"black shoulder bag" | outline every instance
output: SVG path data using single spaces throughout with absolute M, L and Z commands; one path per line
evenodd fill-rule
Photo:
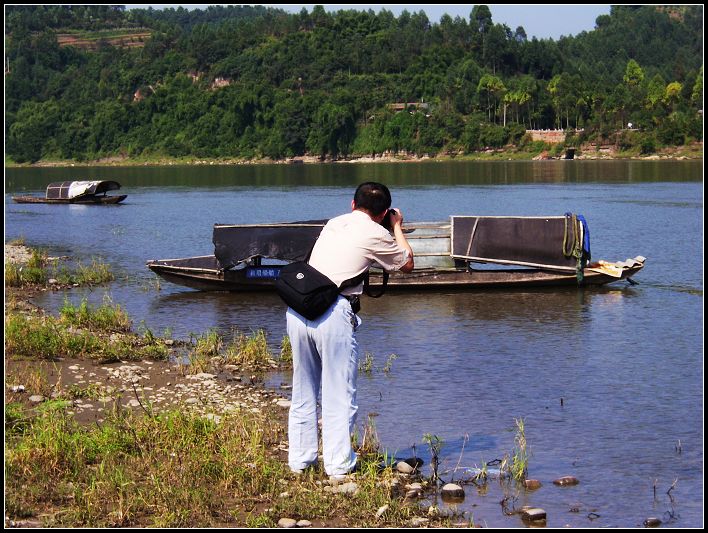
M 339 287 L 326 276 L 307 263 L 312 250 L 311 249 L 305 260 L 294 262 L 284 266 L 280 270 L 279 276 L 275 283 L 275 287 L 279 295 L 288 306 L 309 320 L 314 320 L 320 317 L 335 301 L 343 289 L 357 285 L 364 280 L 367 294 L 374 297 L 380 297 L 384 293 L 388 278 L 388 273 L 384 272 L 384 280 L 383 287 L 380 293 L 373 295 L 368 291 L 368 271 L 345 281 Z

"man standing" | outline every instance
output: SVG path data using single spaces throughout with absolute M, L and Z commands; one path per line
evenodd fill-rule
M 342 478 L 356 466 L 356 456 L 351 445 L 351 436 L 357 415 L 356 383 L 358 368 L 358 347 L 354 333 L 360 322 L 351 306 L 350 298 L 362 294 L 363 282 L 355 286 L 344 289 L 335 302 L 324 314 L 315 320 L 308 320 L 289 307 L 287 313 L 287 330 L 293 350 L 293 378 L 292 401 L 289 414 L 289 465 L 292 471 L 298 473 L 317 462 L 318 446 L 317 407 L 318 395 L 321 387 L 323 457 L 325 472 L 335 478 Z M 402 231 L 403 216 L 399 210 L 390 210 L 392 196 L 385 185 L 367 181 L 358 187 L 351 205 L 352 212 L 332 219 L 325 225 L 312 251 L 309 264 L 328 277 L 338 286 L 344 282 L 368 270 L 373 263 L 377 263 L 387 271 L 409 272 L 414 268 L 413 252 Z M 380 224 L 389 216 L 394 236 Z

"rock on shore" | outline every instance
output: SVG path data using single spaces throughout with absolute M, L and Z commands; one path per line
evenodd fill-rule
M 5 243 L 4 252 L 5 263 L 11 263 L 24 264 L 28 262 L 31 257 L 31 252 L 26 246 L 19 244 Z

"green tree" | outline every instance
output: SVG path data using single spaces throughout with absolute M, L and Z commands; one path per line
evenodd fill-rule
M 666 90 L 666 83 L 659 73 L 657 74 L 648 82 L 645 103 L 645 108 L 651 111 L 656 110 L 663 100 Z
M 473 49 L 479 52 L 483 52 L 485 36 L 489 32 L 493 25 L 491 12 L 487 5 L 475 5 L 470 14 L 470 26 L 472 33 L 472 43 Z
M 482 51 L 483 64 L 491 69 L 493 74 L 497 74 L 503 65 L 507 64 L 511 67 L 514 62 L 513 56 L 509 55 L 511 50 L 510 45 L 513 39 L 510 29 L 504 25 L 494 24 L 484 35 L 484 39 Z
M 564 95 L 563 78 L 561 75 L 556 75 L 549 81 L 547 89 L 551 96 L 555 109 L 556 123 L 556 127 L 560 128 L 561 124 L 562 108 L 563 99 Z
M 463 114 L 469 114 L 475 107 L 477 103 L 477 88 L 483 73 L 481 69 L 474 59 L 470 58 L 466 58 L 449 69 L 447 75 L 447 86 L 451 94 L 448 95 L 457 111 Z
M 634 59 L 630 59 L 627 64 L 623 78 L 629 92 L 628 111 L 629 115 L 633 118 L 637 111 L 641 109 L 641 104 L 645 99 L 644 81 L 645 75 L 643 70 L 640 66 Z
M 102 156 L 117 152 L 122 147 L 123 137 L 129 128 L 128 115 L 128 111 L 121 103 L 114 101 L 110 101 L 98 106 L 90 120 L 88 126 L 89 133 L 86 142 L 86 147 L 90 154 L 96 156 Z
M 502 80 L 496 76 L 485 74 L 479 81 L 477 89 L 478 93 L 486 93 L 487 109 L 487 114 L 489 122 L 496 122 L 497 109 L 499 100 L 502 98 L 506 88 Z
M 640 66 L 634 59 L 630 59 L 626 66 L 625 73 L 623 77 L 623 81 L 630 87 L 630 90 L 634 91 L 638 90 L 641 86 L 644 80 L 644 71 Z
M 309 113 L 306 100 L 298 94 L 291 94 L 277 101 L 272 110 L 274 118 L 264 151 L 265 155 L 274 158 L 290 157 L 302 155 L 306 152 L 308 132 L 310 128 L 309 119 Z
M 309 150 L 323 158 L 329 155 L 333 157 L 348 153 L 356 130 L 354 117 L 348 108 L 327 101 L 316 111 L 313 122 L 313 127 L 307 139 L 307 146 Z
M 50 140 L 52 139 L 60 117 L 60 109 L 58 103 L 52 100 L 44 103 L 26 102 L 19 109 L 14 122 L 9 128 L 6 150 L 18 162 L 22 163 L 27 162 L 32 163 L 41 159 Z
M 663 97 L 663 102 L 674 111 L 680 101 L 683 85 L 679 82 L 675 81 L 668 84 Z
M 703 67 L 702 65 L 697 76 L 694 84 L 692 88 L 691 99 L 695 104 L 700 105 L 703 100 Z

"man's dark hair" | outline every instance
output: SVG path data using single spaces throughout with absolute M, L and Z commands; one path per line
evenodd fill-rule
M 359 185 L 354 196 L 355 209 L 364 209 L 374 216 L 378 216 L 391 207 L 392 200 L 389 189 L 384 184 L 373 182 L 366 182 Z

